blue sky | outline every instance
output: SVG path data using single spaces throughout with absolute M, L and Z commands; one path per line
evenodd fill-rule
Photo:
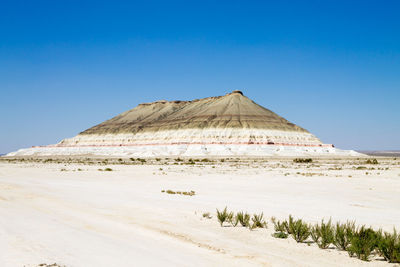
M 161 99 L 172 100 L 185 100 L 225 94 L 236 89 L 242 90 L 246 96 L 317 135 L 322 141 L 347 149 L 400 149 L 400 1 L 394 1 L 116 1 L 2 1 L 0 11 L 0 154 L 20 148 L 55 143 L 140 104 Z

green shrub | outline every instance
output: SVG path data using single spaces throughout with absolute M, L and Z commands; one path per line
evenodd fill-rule
M 226 221 L 232 225 L 232 226 L 236 227 L 238 223 L 238 219 L 237 221 L 236 217 L 233 212 L 229 212 L 227 217 Z
M 275 232 L 275 233 L 271 235 L 276 238 L 286 239 L 288 236 L 288 234 L 284 232 Z
M 109 168 L 105 168 L 104 171 L 113 171 L 113 169 Z
M 400 234 L 397 234 L 396 229 L 394 229 L 394 233 L 393 234 L 385 232 L 384 234 L 380 234 L 379 239 L 378 237 L 377 247 L 379 254 L 384 257 L 384 259 L 391 263 L 400 263 Z
M 289 217 L 289 222 L 288 227 L 291 235 L 298 243 L 300 242 L 304 242 L 310 235 L 310 226 L 306 223 L 304 223 L 301 219 L 295 220 Z
M 373 158 L 375 159 L 368 159 L 366 162 L 366 164 L 378 164 L 380 163 L 376 160 L 378 159 Z
M 228 219 L 229 213 L 228 215 L 227 207 L 225 207 L 224 210 L 220 211 L 217 208 L 217 217 L 219 222 L 222 228 L 224 222 Z
M 293 232 L 292 231 L 292 229 L 294 226 L 294 219 L 290 214 L 289 217 L 288 221 L 284 220 L 282 224 L 285 229 L 287 234 L 288 233 L 290 236 Z
M 209 212 L 206 212 L 202 214 L 203 218 L 211 219 L 212 217 Z
M 243 211 L 236 213 L 236 218 L 240 224 L 240 225 L 244 227 L 248 227 L 250 224 L 250 215 L 248 213 L 244 213 Z
M 285 221 L 283 221 L 285 222 L 277 221 L 275 217 L 272 217 L 271 220 L 272 221 L 274 225 L 274 229 L 276 232 L 280 232 L 285 233 L 286 231 L 286 226 Z
M 371 254 L 377 246 L 377 245 L 379 238 L 378 234 L 371 228 L 366 228 L 365 226 L 361 226 L 361 228 L 360 228 L 355 231 L 351 240 L 351 243 L 347 250 L 350 256 L 356 255 L 359 259 L 366 261 L 368 261 Z
M 337 248 L 345 251 L 350 244 L 353 234 L 355 231 L 355 223 L 349 221 L 344 224 L 338 223 L 337 222 L 334 233 L 334 238 L 333 243 Z
M 267 222 L 264 220 L 263 215 L 264 217 L 263 213 L 262 213 L 258 215 L 256 214 L 255 213 L 251 219 L 253 222 L 252 226 L 251 224 L 251 229 L 260 228 L 267 228 Z
M 334 242 L 334 230 L 332 226 L 331 220 L 329 220 L 326 224 L 322 219 L 321 225 L 317 224 L 311 228 L 311 236 L 314 242 L 317 243 L 318 247 L 324 249 L 328 248 L 330 244 Z
M 142 163 L 142 164 L 146 162 L 146 159 L 138 158 L 136 160 Z

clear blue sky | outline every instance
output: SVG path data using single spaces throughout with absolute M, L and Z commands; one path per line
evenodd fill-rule
M 236 89 L 243 90 L 245 95 L 282 116 L 314 133 L 324 142 L 348 149 L 400 149 L 400 1 L 196 1 L 12 1 L 2 1 L 0 9 L 0 154 L 20 148 L 55 143 L 116 115 L 141 103 L 160 99 L 175 100 L 186 100 L 224 94 Z

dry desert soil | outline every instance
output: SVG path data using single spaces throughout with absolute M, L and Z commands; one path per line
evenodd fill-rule
M 400 158 L 377 158 L 379 164 L 366 164 L 366 158 L 325 158 L 313 159 L 313 163 L 294 163 L 293 158 L 201 159 L 161 159 L 47 158 L 22 158 L 12 159 L 2 157 L 0 161 L 0 266 L 46 266 L 54 263 L 58 266 L 395 266 L 386 262 L 378 255 L 373 256 L 369 262 L 362 261 L 334 248 L 320 249 L 313 243 L 296 243 L 292 238 L 278 239 L 271 236 L 275 229 L 269 218 L 285 219 L 290 214 L 311 223 L 318 223 L 321 219 L 337 221 L 355 220 L 358 225 L 365 224 L 374 228 L 392 231 L 394 226 L 400 230 Z M 216 209 L 222 209 L 226 206 L 233 211 L 246 211 L 250 213 L 263 213 L 268 222 L 268 229 L 250 229 L 242 227 L 220 226 L 216 217 Z M 168 194 L 162 190 L 195 191 L 195 195 Z M 211 218 L 203 217 L 208 212 Z

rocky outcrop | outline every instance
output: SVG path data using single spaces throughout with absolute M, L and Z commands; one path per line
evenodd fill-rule
M 149 155 L 153 156 L 162 155 L 186 155 L 190 156 L 203 155 L 263 155 L 311 153 L 329 154 L 339 152 L 331 145 L 323 144 L 319 139 L 309 132 L 247 98 L 241 91 L 234 91 L 226 95 L 188 101 L 159 101 L 141 104 L 134 108 L 84 131 L 72 138 L 64 139 L 58 144 L 40 148 L 31 148 L 36 151 L 25 151 L 24 153 L 87 154 L 110 154 Z

